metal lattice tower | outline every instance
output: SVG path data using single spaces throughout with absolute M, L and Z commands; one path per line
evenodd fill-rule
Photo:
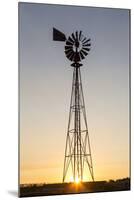
M 82 85 L 81 74 L 80 67 L 83 65 L 79 62 L 87 55 L 90 50 L 91 42 L 90 44 L 90 39 L 86 39 L 82 34 L 82 31 L 79 32 L 77 31 L 70 36 L 66 40 L 66 36 L 62 33 L 56 29 L 54 27 L 53 32 L 53 40 L 58 41 L 66 41 L 65 50 L 66 57 L 71 61 L 74 62 L 70 65 L 73 67 L 73 76 L 72 89 L 70 107 L 68 127 L 67 132 L 65 152 L 64 162 L 63 175 L 63 182 L 67 181 L 66 180 L 67 175 L 70 171 L 73 177 L 73 181 L 75 182 L 76 180 L 83 181 L 83 177 L 85 164 L 87 165 L 89 172 L 89 180 L 91 179 L 94 181 L 93 165 L 92 160 L 91 150 L 87 123 L 85 106 Z

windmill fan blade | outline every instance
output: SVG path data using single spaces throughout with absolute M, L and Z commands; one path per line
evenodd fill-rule
M 72 37 L 74 40 L 75 42 L 76 39 L 74 35 L 74 33 L 72 33 Z
M 66 54 L 68 58 L 73 52 L 73 54 L 75 53 L 71 50 L 67 51 L 69 52 L 66 51 Z
M 83 44 L 83 45 L 92 40 L 90 39 L 86 40 Z
M 87 44 L 82 45 L 85 47 L 88 46 L 91 46 L 91 43 Z
M 81 53 L 83 53 L 86 57 L 88 54 L 88 53 L 82 50 L 81 49 Z
M 84 38 L 85 38 L 83 34 L 81 34 L 81 40 L 82 42 Z
M 65 34 L 55 28 L 53 28 L 53 40 L 56 41 L 66 41 L 66 38 Z
M 79 40 L 81 40 L 82 32 L 83 31 L 80 31 L 79 36 Z
M 69 35 L 68 41 L 72 43 L 73 46 L 74 41 Z
M 73 46 L 73 44 L 71 42 L 67 41 L 66 44 L 67 45 Z
M 86 58 L 84 57 L 82 52 L 80 52 L 81 59 L 82 59 Z
M 78 31 L 76 31 L 76 38 L 78 41 Z
M 74 55 L 74 53 L 72 53 L 67 56 L 69 60 L 71 60 L 72 62 Z
M 73 61 L 74 55 L 74 53 L 72 53 L 69 57 L 70 60 Z
M 69 52 L 73 52 L 73 50 L 72 49 L 67 49 L 69 50 L 65 50 L 66 54 L 71 53 Z
M 87 51 L 91 50 L 88 48 L 82 48 L 83 50 Z
M 65 46 L 65 50 L 72 50 L 73 49 L 72 46 Z
M 84 37 L 84 40 L 83 38 L 82 43 L 88 38 Z

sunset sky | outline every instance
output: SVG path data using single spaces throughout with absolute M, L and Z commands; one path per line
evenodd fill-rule
M 91 143 L 94 171 L 95 180 L 105 180 L 123 178 L 129 176 L 129 85 L 129 10 L 121 9 L 110 9 L 87 7 L 61 6 L 43 4 L 19 3 L 19 58 L 20 80 L 20 183 L 62 182 L 65 144 L 68 121 L 70 100 L 72 79 L 72 74 L 73 70 L 64 53 L 64 42 L 56 42 L 52 40 L 52 31 L 54 27 L 64 32 L 67 37 L 73 32 L 77 30 L 82 30 L 84 35 L 91 38 L 92 44 L 92 48 L 90 53 L 83 62 L 83 66 L 81 70 L 88 125 Z M 88 180 L 88 172 L 84 178 L 84 180 Z

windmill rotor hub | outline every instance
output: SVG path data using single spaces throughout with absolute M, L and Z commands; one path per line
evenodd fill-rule
M 80 52 L 82 48 L 82 43 L 78 41 L 76 41 L 73 46 L 73 51 L 75 52 L 77 52 L 75 51 Z M 77 50 L 76 51 L 76 49 L 77 49 Z
M 80 43 L 78 42 L 80 41 L 76 40 L 75 43 L 76 48 L 79 48 Z

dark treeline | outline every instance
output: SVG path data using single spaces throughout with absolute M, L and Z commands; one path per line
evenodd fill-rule
M 48 184 L 44 183 L 42 184 L 26 184 L 20 185 L 20 197 L 40 196 L 51 195 L 71 194 L 80 193 L 102 192 L 117 191 L 131 190 L 130 189 L 130 178 L 125 178 L 123 179 L 114 180 L 104 181 L 84 182 L 78 184 L 74 183 L 60 183 Z

